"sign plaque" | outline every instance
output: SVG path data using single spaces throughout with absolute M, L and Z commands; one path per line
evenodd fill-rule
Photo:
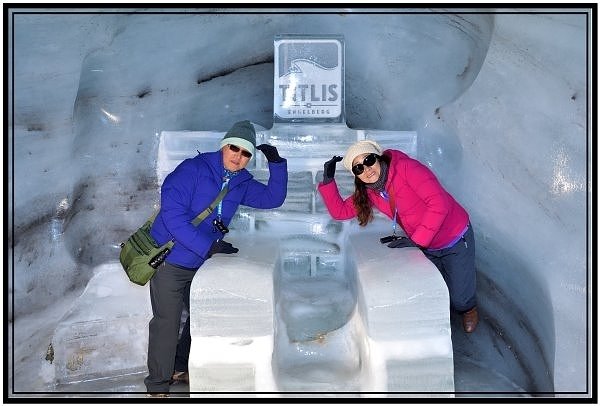
M 342 36 L 319 36 L 277 35 L 274 42 L 274 121 L 279 122 L 325 122 L 334 123 L 343 122 L 344 118 L 344 45 Z

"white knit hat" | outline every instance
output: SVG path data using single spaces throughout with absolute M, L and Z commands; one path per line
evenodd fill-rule
M 382 149 L 380 145 L 373 141 L 369 140 L 361 140 L 350 146 L 347 151 L 342 161 L 343 166 L 350 171 L 352 170 L 352 163 L 354 159 L 358 156 L 362 154 L 367 154 L 374 153 L 378 155 L 382 155 Z

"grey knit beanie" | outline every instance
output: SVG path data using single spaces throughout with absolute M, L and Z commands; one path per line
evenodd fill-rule
M 221 148 L 229 143 L 245 149 L 254 155 L 256 143 L 256 135 L 254 126 L 249 120 L 243 120 L 245 121 L 236 122 L 226 133 L 220 144 Z

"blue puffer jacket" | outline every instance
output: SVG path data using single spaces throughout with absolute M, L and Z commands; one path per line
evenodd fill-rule
M 219 150 L 215 152 L 202 153 L 193 158 L 186 159 L 177 166 L 175 170 L 166 177 L 161 188 L 161 207 L 150 233 L 160 245 L 172 239 L 176 241 L 166 261 L 171 264 L 195 269 L 200 267 L 207 258 L 208 251 L 215 240 L 223 238 L 224 234 L 214 230 L 213 221 L 217 215 L 217 208 L 197 226 L 192 225 L 191 221 L 211 204 L 219 193 L 223 182 L 223 165 L 222 152 Z M 228 192 L 222 201 L 222 220 L 225 225 L 229 224 L 240 204 L 254 208 L 266 209 L 280 207 L 283 203 L 287 193 L 287 161 L 269 164 L 270 177 L 267 185 L 256 181 L 245 168 L 229 181 Z

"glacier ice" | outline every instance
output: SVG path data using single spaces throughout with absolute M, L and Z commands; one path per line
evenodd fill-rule
M 9 116 L 8 208 L 15 216 L 8 219 L 10 276 L 8 298 L 14 356 L 10 377 L 16 391 L 46 391 L 52 374 L 44 357 L 52 332 L 102 264 L 114 256 L 121 239 L 151 213 L 158 199 L 155 158 L 161 131 L 201 130 L 222 131 L 233 121 L 250 118 L 264 128 L 272 128 L 272 43 L 275 32 L 321 32 L 324 26 L 346 38 L 346 122 L 351 129 L 417 130 L 420 156 L 469 210 L 477 227 L 479 289 L 490 327 L 470 343 L 470 354 L 458 361 L 497 386 L 478 385 L 494 392 L 506 376 L 528 391 L 559 391 L 587 396 L 589 288 L 587 281 L 591 145 L 587 126 L 589 58 L 587 44 L 590 14 L 587 9 L 526 10 L 514 9 L 463 14 L 458 10 L 388 10 L 368 15 L 348 9 L 329 14 L 273 13 L 242 14 L 214 12 L 158 14 L 115 14 L 99 8 L 88 14 L 40 14 L 38 8 L 11 15 L 9 36 L 10 83 Z M 238 226 L 269 230 L 270 221 L 241 214 Z M 316 230 L 323 226 L 309 219 L 299 227 Z M 303 210 L 301 189 L 291 210 Z M 306 269 L 305 259 L 297 256 L 297 270 Z M 92 241 L 100 241 L 101 249 L 94 249 Z M 223 45 L 213 38 L 229 38 Z M 494 365 L 486 369 L 475 369 L 479 365 Z

